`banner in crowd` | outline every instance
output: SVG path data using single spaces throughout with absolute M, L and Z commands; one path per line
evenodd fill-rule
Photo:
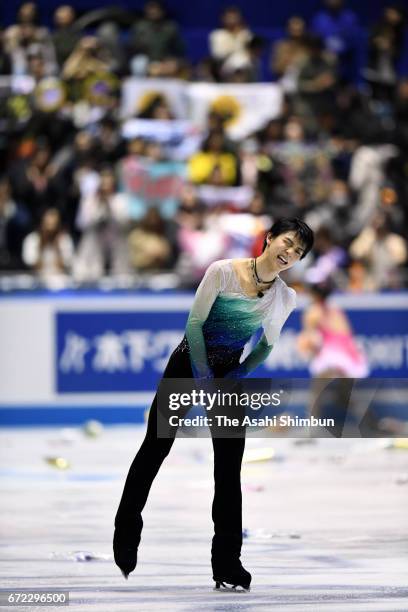
M 207 129 L 207 117 L 212 110 L 225 117 L 227 131 L 230 137 L 234 139 L 243 138 L 260 129 L 270 120 L 280 115 L 282 104 L 282 91 L 280 86 L 274 83 L 236 84 L 193 83 L 175 80 L 145 79 L 129 78 L 124 81 L 122 89 L 122 116 L 126 118 L 137 117 L 147 109 L 152 101 L 160 96 L 169 109 L 175 119 L 191 121 L 202 130 Z
M 121 187 L 129 196 L 131 218 L 137 220 L 142 218 L 149 207 L 156 206 L 164 218 L 172 218 L 176 213 L 182 188 L 185 182 L 186 168 L 185 163 L 174 161 L 163 161 L 153 162 L 146 160 L 141 161 L 140 158 L 128 157 L 122 161 L 120 168 L 120 175 Z
M 261 129 L 267 122 L 280 114 L 282 105 L 282 89 L 277 83 L 232 84 L 200 83 L 189 83 L 185 81 L 168 79 L 142 79 L 130 77 L 123 80 L 121 94 L 121 115 L 124 120 L 133 118 L 157 120 L 158 125 L 154 127 L 147 124 L 129 125 L 125 128 L 130 133 L 151 136 L 153 131 L 159 140 L 163 138 L 169 140 L 169 130 L 172 134 L 171 139 L 180 138 L 184 129 L 191 138 L 191 126 L 176 124 L 172 127 L 165 125 L 161 118 L 147 117 L 155 104 L 160 103 L 168 108 L 174 121 L 191 121 L 198 130 L 207 129 L 207 118 L 211 110 L 225 116 L 227 132 L 232 139 L 244 138 L 255 131 Z M 0 93 L 27 95 L 33 90 L 35 84 L 32 77 L 0 77 Z M 46 101 L 52 97 L 52 101 L 62 95 L 59 86 L 45 88 L 47 79 L 44 79 L 44 92 L 41 97 L 49 96 Z M 98 101 L 93 100 L 94 105 Z
M 122 127 L 122 134 L 125 139 L 141 138 L 146 140 L 160 143 L 163 148 L 163 152 L 166 157 L 175 160 L 186 160 L 198 150 L 202 141 L 202 136 L 201 132 L 191 121 L 183 120 L 164 120 L 142 119 L 130 119 L 125 121 Z
M 210 208 L 221 205 L 226 205 L 238 210 L 242 209 L 246 209 L 249 205 L 254 194 L 253 188 L 247 185 L 236 187 L 227 187 L 207 185 L 202 185 L 197 187 L 197 192 L 201 201 L 205 203 Z
M 136 117 L 143 113 L 147 110 L 154 100 L 161 98 L 168 107 L 173 118 L 183 120 L 188 119 L 188 107 L 187 86 L 186 81 L 166 79 L 142 79 L 132 77 L 124 79 L 122 87 L 121 114 L 123 118 L 127 118 Z
M 204 129 L 207 124 L 207 116 L 210 111 L 214 111 L 226 117 L 226 126 L 229 136 L 234 139 L 243 138 L 260 129 L 270 120 L 280 115 L 282 104 L 282 91 L 279 85 L 270 83 L 248 84 L 227 84 L 193 83 L 188 86 L 188 95 L 191 120 Z

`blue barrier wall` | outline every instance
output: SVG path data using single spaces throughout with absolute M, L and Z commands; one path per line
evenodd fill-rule
M 109 311 L 56 311 L 55 364 L 57 393 L 98 392 L 122 392 L 153 391 L 171 351 L 182 337 L 187 316 L 187 312 Z M 408 377 L 408 318 L 404 309 L 367 309 L 348 309 L 349 318 L 366 353 L 370 363 L 370 376 L 375 378 L 382 377 L 398 378 Z M 287 321 L 280 340 L 265 365 L 261 366 L 253 375 L 258 377 L 279 376 L 309 377 L 307 362 L 298 353 L 296 346 L 296 336 L 300 329 L 300 312 L 294 312 Z
M 182 338 L 193 295 L 182 293 L 144 294 L 68 293 L 57 294 L 23 294 L 16 296 L 0 296 L 0 368 L 2 379 L 0 389 L 0 424 L 18 424 L 80 422 L 87 418 L 101 418 L 106 422 L 143 420 L 143 411 L 149 405 L 171 352 Z M 334 298 L 347 312 L 359 342 L 366 352 L 371 368 L 371 377 L 404 382 L 408 379 L 408 294 L 389 295 L 339 296 Z M 263 366 L 254 373 L 257 378 L 308 378 L 308 362 L 298 353 L 296 341 L 305 300 L 300 297 L 298 309 L 288 319 L 278 343 Z

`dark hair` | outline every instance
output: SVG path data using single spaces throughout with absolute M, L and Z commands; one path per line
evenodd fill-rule
M 334 283 L 330 279 L 326 279 L 326 280 L 319 283 L 311 284 L 308 287 L 309 291 L 319 298 L 321 300 L 326 300 L 329 296 L 335 289 Z
M 223 149 L 226 149 L 226 139 L 224 130 L 221 128 L 216 128 L 212 130 L 211 130 L 207 137 L 201 145 L 202 151 L 207 152 L 210 150 L 210 144 L 213 137 L 221 137 L 223 140 Z
M 300 259 L 303 259 L 309 252 L 313 248 L 314 236 L 312 229 L 304 222 L 295 216 L 294 218 L 283 218 L 275 222 L 267 233 L 264 240 L 263 251 L 264 251 L 267 245 L 267 236 L 270 235 L 274 238 L 286 232 L 294 231 L 303 245 L 304 247 L 304 251 Z
M 225 7 L 224 7 L 221 13 L 222 18 L 225 14 L 230 13 L 236 13 L 241 15 L 242 17 L 242 12 L 240 8 L 236 5 L 229 5 Z
M 166 11 L 165 3 L 160 0 L 146 0 L 146 1 L 143 7 L 144 9 L 148 6 L 150 5 L 154 5 L 160 8 L 164 14 Z
M 265 39 L 260 36 L 256 35 L 253 35 L 246 45 L 249 50 L 258 50 L 263 49 L 265 45 Z

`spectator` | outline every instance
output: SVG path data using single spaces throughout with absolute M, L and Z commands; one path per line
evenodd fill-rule
M 186 183 L 181 192 L 177 215 L 178 223 L 182 225 L 187 224 L 191 214 L 196 214 L 202 215 L 205 211 L 205 206 L 199 198 L 196 187 L 190 183 Z M 186 215 L 185 224 L 183 220 Z
M 330 157 L 333 174 L 338 180 L 343 181 L 348 185 L 348 180 L 350 169 L 352 155 L 355 148 L 357 146 L 355 141 L 346 139 L 345 137 L 334 128 L 333 132 L 326 144 Z
M 27 56 L 27 75 L 32 77 L 34 79 L 35 85 L 39 84 L 41 80 L 47 77 L 47 73 L 46 66 L 44 59 L 39 51 L 32 51 Z
M 18 201 L 22 203 L 26 206 L 30 213 L 32 221 L 37 224 L 43 217 L 44 211 L 49 208 L 51 204 L 60 206 L 61 185 L 56 175 L 56 170 L 52 162 L 52 153 L 48 143 L 40 141 L 34 153 L 29 159 L 18 163 L 10 174 L 13 191 Z
M 405 28 L 405 16 L 401 8 L 395 5 L 389 5 L 385 7 L 382 18 L 371 31 L 369 42 L 368 59 L 368 65 L 364 72 L 364 76 L 371 85 L 374 98 L 390 102 L 392 98 L 397 80 L 397 65 L 400 58 L 404 42 Z
M 65 150 L 60 152 L 60 159 L 54 161 L 59 164 L 59 177 L 63 177 L 62 183 L 65 187 L 64 196 L 64 218 L 76 243 L 79 236 L 79 230 L 76 224 L 76 220 L 78 213 L 79 203 L 81 199 L 93 194 L 97 191 L 100 180 L 98 169 L 98 162 L 100 159 L 98 154 L 97 143 L 94 137 L 87 130 L 81 130 L 75 135 L 73 143 L 68 145 Z
M 123 275 L 129 273 L 129 260 L 127 244 L 127 237 L 129 226 L 129 212 L 128 199 L 126 195 L 118 192 L 114 173 L 109 169 L 104 169 L 100 175 L 100 183 L 96 193 L 89 193 L 81 198 L 77 219 L 77 226 L 82 232 L 78 248 L 74 269 L 75 278 L 80 281 L 90 282 L 100 279 L 108 269 L 112 275 Z
M 0 179 L 0 270 L 10 270 L 14 271 L 20 269 L 22 262 L 21 255 L 22 243 L 24 236 L 29 228 L 29 217 L 26 211 L 12 198 L 9 180 L 4 177 Z
M 146 103 L 138 114 L 138 118 L 143 119 L 170 120 L 174 119 L 170 106 L 165 96 L 161 94 L 154 94 L 150 100 Z
M 370 292 L 375 291 L 375 287 L 371 277 L 368 274 L 368 266 L 364 260 L 352 259 L 349 264 L 347 271 L 348 275 L 346 287 L 343 288 L 352 293 Z
M 116 163 L 126 152 L 125 146 L 116 122 L 113 118 L 108 116 L 101 120 L 95 141 L 96 153 L 100 163 L 116 164 Z
M 276 42 L 272 47 L 271 60 L 270 64 L 272 72 L 279 78 L 282 85 L 286 93 L 294 93 L 297 89 L 297 82 L 300 69 L 307 56 L 306 47 L 306 24 L 302 17 L 298 16 L 293 16 L 289 18 L 286 27 L 287 37 Z
M 92 76 L 96 73 L 105 73 L 109 72 L 111 65 L 110 57 L 106 57 L 102 48 L 97 38 L 92 36 L 87 36 L 80 39 L 72 52 L 64 63 L 62 73 L 63 78 L 69 81 L 82 81 L 88 77 Z
M 345 233 L 344 228 L 348 222 L 352 211 L 352 198 L 347 182 L 337 179 L 331 182 L 330 190 L 325 199 L 320 201 L 311 211 L 306 213 L 304 220 L 308 224 L 315 230 L 322 226 L 327 226 L 331 227 L 333 236 L 336 241 L 341 242 L 345 237 Z
M 75 18 L 75 9 L 70 5 L 61 5 L 54 11 L 54 20 L 55 30 L 53 33 L 51 38 L 54 46 L 56 58 L 59 68 L 62 68 L 65 62 L 74 50 L 78 43 L 81 37 L 80 33 L 74 24 Z
M 250 257 L 253 253 L 261 234 L 264 236 L 270 225 L 270 218 L 262 214 L 254 214 L 250 211 L 241 211 L 232 212 L 220 209 L 215 211 L 207 218 L 206 227 L 214 232 L 218 231 L 224 238 L 225 244 L 223 258 L 240 258 Z M 257 206 L 258 204 L 252 200 L 250 206 Z
M 206 215 L 206 211 L 205 204 L 199 199 L 196 188 L 194 185 L 187 183 L 181 192 L 180 201 L 176 217 L 176 222 L 178 230 L 178 239 L 180 239 L 180 231 L 186 230 L 187 235 L 190 230 L 193 231 L 202 227 L 203 221 Z
M 322 226 L 315 232 L 315 260 L 311 266 L 306 270 L 305 277 L 306 283 L 315 284 L 324 282 L 331 278 L 337 284 L 341 281 L 340 270 L 346 263 L 346 251 L 336 243 L 333 237 L 332 232 L 327 226 Z
M 197 285 L 202 276 L 203 272 L 212 261 L 223 258 L 225 254 L 228 243 L 227 235 L 214 223 L 209 222 L 208 218 L 203 208 L 197 206 L 190 214 L 183 214 L 178 217 L 179 228 L 178 231 L 178 243 L 181 253 L 178 263 L 177 270 L 184 282 L 192 281 L 193 285 Z
M 391 229 L 396 229 L 401 232 L 406 236 L 408 231 L 408 226 L 406 222 L 406 214 L 407 212 L 399 199 L 399 194 L 392 182 L 387 179 L 380 190 L 380 203 L 379 210 L 382 210 L 387 216 L 389 220 Z
M 261 57 L 264 46 L 264 42 L 262 38 L 258 36 L 252 36 L 241 53 L 237 52 L 228 57 L 224 62 L 221 69 L 221 74 L 222 80 L 229 82 L 237 83 L 258 82 L 262 80 L 261 75 Z
M 62 229 L 60 214 L 58 210 L 54 208 L 47 209 L 41 218 L 39 229 L 31 233 L 24 239 L 23 246 L 23 259 L 25 264 L 40 276 L 46 282 L 50 280 L 55 276 L 67 274 L 70 270 L 72 264 L 74 249 L 73 243 L 71 237 Z
M 265 127 L 256 134 L 257 138 L 260 144 L 264 146 L 268 146 L 269 144 L 276 143 L 283 139 L 283 133 L 284 121 L 283 117 L 279 117 L 271 120 L 267 123 Z
M 146 142 L 144 150 L 144 154 L 146 158 L 146 160 L 155 163 L 161 162 L 165 161 L 164 156 L 163 148 L 161 144 L 155 140 L 151 140 Z
M 354 190 L 356 198 L 356 202 L 353 208 L 353 214 L 347 229 L 350 234 L 354 236 L 360 232 L 366 224 L 370 223 L 377 209 L 380 202 L 380 190 L 385 178 L 385 168 L 388 160 L 394 156 L 396 152 L 394 147 L 389 145 L 373 146 L 361 145 L 355 151 L 352 158 L 349 180 L 350 187 Z
M 396 92 L 394 116 L 395 126 L 395 141 L 404 156 L 408 155 L 408 77 L 403 77 L 398 83 Z
M 45 72 L 48 74 L 54 74 L 56 70 L 56 64 L 54 50 L 47 28 L 38 24 L 38 9 L 36 4 L 32 2 L 26 2 L 21 5 L 17 15 L 17 23 L 9 27 L 5 32 L 5 47 L 11 59 L 12 68 L 12 74 L 17 75 L 23 75 L 27 74 L 28 68 L 28 59 L 29 55 L 39 55 L 43 58 L 45 65 Z
M 255 187 L 258 179 L 258 170 L 260 163 L 260 155 L 258 143 L 253 139 L 247 138 L 242 144 L 238 153 L 240 162 L 241 176 L 243 184 Z
M 369 283 L 374 290 L 379 290 L 387 288 L 397 289 L 403 287 L 403 278 L 400 266 L 406 263 L 408 254 L 406 241 L 399 235 L 390 231 L 390 225 L 388 216 L 382 211 L 378 211 L 369 226 L 364 228 L 351 244 L 349 249 L 351 256 L 364 262 L 368 266 L 367 274 Z
M 103 274 L 127 274 L 129 269 L 156 272 L 175 268 L 186 284 L 199 278 L 210 262 L 232 253 L 259 254 L 258 229 L 271 217 L 300 216 L 318 231 L 316 259 L 311 254 L 289 278 L 301 286 L 305 273 L 320 276 L 335 268 L 338 285 L 356 291 L 378 287 L 370 256 L 354 256 L 343 278 L 349 244 L 366 244 L 378 211 L 388 217 L 384 235 L 378 233 L 379 253 L 387 254 L 389 235 L 393 249 L 408 237 L 408 161 L 408 80 L 397 76 L 402 57 L 405 17 L 404 10 L 388 4 L 381 19 L 370 31 L 370 46 L 366 78 L 371 86 L 361 89 L 354 83 L 344 84 L 344 78 L 357 73 L 356 49 L 362 50 L 353 33 L 360 30 L 353 12 L 347 9 L 343 0 L 324 0 L 323 10 L 313 18 L 309 34 L 301 16 L 289 18 L 285 37 L 274 45 L 270 62 L 284 89 L 280 113 L 257 133 L 236 141 L 226 136 L 241 109 L 238 103 L 233 111 L 223 98 L 210 101 L 206 125 L 179 120 L 183 102 L 183 84 L 150 87 L 147 93 L 142 83 L 133 83 L 138 116 L 121 125 L 119 80 L 131 53 L 137 75 L 186 77 L 187 60 L 177 24 L 169 19 L 159 1 L 151 0 L 129 36 L 118 28 L 130 26 L 129 15 L 109 10 L 96 25 L 95 36 L 83 36 L 72 5 L 55 5 L 53 35 L 39 21 L 36 3 L 25 2 L 19 11 L 16 24 L 6 30 L 0 43 L 0 74 L 30 75 L 30 79 L 4 79 L 0 99 L 0 160 L 12 187 L 0 185 L 0 266 L 8 270 L 20 266 L 23 236 L 41 225 L 46 210 L 56 207 L 81 255 L 75 258 L 75 277 L 95 283 Z M 223 10 L 223 25 L 209 36 L 212 56 L 202 68 L 201 77 L 233 83 L 258 81 L 262 41 L 251 33 L 239 9 L 232 7 Z M 406 261 L 391 270 L 387 289 L 407 285 Z M 124 193 L 119 193 L 112 172 L 118 173 Z M 47 78 L 59 64 L 60 74 Z M 28 90 L 33 80 L 38 85 L 33 93 Z M 126 246 L 132 222 L 134 233 Z
M 96 31 L 96 35 L 107 55 L 110 59 L 111 69 L 114 73 L 121 76 L 127 74 L 127 57 L 121 37 L 121 32 L 117 23 L 113 20 L 108 19 L 100 24 Z
M 332 172 L 328 150 L 323 145 L 307 142 L 303 123 L 297 116 L 290 116 L 283 127 L 282 140 L 264 146 L 264 150 L 269 153 L 271 165 L 268 172 L 260 173 L 261 184 L 269 198 L 273 203 L 271 211 L 274 216 L 282 215 L 293 216 L 300 212 L 303 216 L 310 208 L 322 205 L 326 202 L 331 188 Z
M 343 77 L 350 81 L 355 75 L 356 45 L 360 34 L 357 15 L 350 9 L 344 7 L 344 0 L 323 0 L 323 9 L 316 14 L 312 20 L 311 29 L 317 36 L 321 37 L 327 50 L 334 54 L 337 57 L 339 66 Z
M 248 61 L 248 46 L 253 36 L 244 21 L 241 12 L 238 7 L 231 6 L 224 9 L 221 18 L 222 27 L 211 32 L 209 38 L 210 53 L 218 68 L 218 74 L 222 75 L 224 63 L 228 61 L 230 65 L 242 65 L 242 58 Z
M 408 78 L 403 78 L 398 82 L 396 92 L 394 112 L 394 136 L 393 140 L 397 146 L 396 155 L 389 159 L 385 168 L 385 180 L 390 188 L 391 197 L 388 197 L 384 203 L 386 208 L 391 209 L 391 216 L 396 227 L 404 227 L 404 233 L 407 238 L 408 234 L 408 208 L 405 204 L 408 200 L 408 166 L 407 162 L 408 158 Z
M 5 35 L 4 31 L 0 27 L 0 75 L 7 75 L 11 74 L 12 70 L 12 64 L 10 56 L 6 49 L 5 40 Z
M 36 101 L 36 106 L 32 108 L 31 116 L 25 128 L 25 132 L 31 135 L 34 140 L 38 142 L 47 142 L 53 154 L 60 156 L 60 155 L 67 145 L 70 145 L 75 134 L 75 129 L 72 120 L 69 115 L 62 107 L 49 110 L 39 102 Z M 47 100 L 55 94 L 55 89 L 45 91 L 44 96 Z
M 142 19 L 135 24 L 130 33 L 130 66 L 132 74 L 153 76 L 172 77 L 177 75 L 181 68 L 184 56 L 184 45 L 177 24 L 168 18 L 163 4 L 158 0 L 148 0 L 144 6 Z
M 192 182 L 198 184 L 205 184 L 203 183 L 222 185 L 236 185 L 238 181 L 239 171 L 237 157 L 227 149 L 225 137 L 222 131 L 211 132 L 202 146 L 202 150 L 193 155 L 189 162 L 189 177 Z
M 73 146 L 69 148 L 66 161 L 66 169 L 69 176 L 69 181 L 74 184 L 79 195 L 81 197 L 94 193 L 99 185 L 99 175 L 97 171 L 98 154 L 96 141 L 92 134 L 85 130 L 80 130 L 75 136 Z
M 159 210 L 155 207 L 151 207 L 137 225 L 131 232 L 128 240 L 130 252 L 130 260 L 133 267 L 140 272 L 165 270 L 174 265 L 177 250 L 174 241 L 175 239 L 170 222 L 165 220 L 160 214 Z
M 308 56 L 300 70 L 298 80 L 297 113 L 306 118 L 309 122 L 310 128 L 316 131 L 319 129 L 332 127 L 332 123 L 327 124 L 327 118 L 333 116 L 335 99 L 334 96 L 337 77 L 335 67 L 332 60 L 329 60 L 323 51 L 322 43 L 320 39 L 314 36 L 309 36 L 307 42 L 307 48 Z
M 269 227 L 271 224 L 271 217 L 268 212 L 265 199 L 263 195 L 260 191 L 255 191 L 246 212 L 251 214 L 255 219 L 258 218 L 261 222 L 261 228 L 260 232 L 256 237 L 253 243 L 251 255 L 257 258 L 262 253 L 264 240 L 261 239 L 264 238 L 263 227 Z
M 37 27 L 41 27 L 38 25 L 39 21 L 39 16 L 38 7 L 35 2 L 25 2 L 20 5 L 17 15 L 17 23 L 19 26 L 28 24 Z
M 135 137 L 128 140 L 126 144 L 126 150 L 128 158 L 133 158 L 133 160 L 137 160 L 139 158 L 144 156 L 145 154 L 146 143 L 145 140 L 139 137 Z M 126 155 L 121 161 L 123 162 L 123 159 L 126 159 Z
M 363 143 L 367 145 L 390 142 L 391 136 L 389 126 L 387 135 L 387 129 L 379 116 L 375 113 L 371 102 L 371 98 L 354 87 L 341 87 L 336 91 L 335 116 L 333 130 L 337 135 L 341 135 L 347 142 L 350 150 L 355 149 L 358 144 Z

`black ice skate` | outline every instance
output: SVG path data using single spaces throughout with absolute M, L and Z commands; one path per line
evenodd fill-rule
M 236 590 L 238 586 L 246 591 L 250 591 L 250 585 L 252 577 L 250 573 L 243 567 L 240 558 L 240 553 L 242 538 L 239 536 L 214 536 L 212 544 L 211 558 L 213 574 L 213 579 L 216 583 L 215 590 L 221 589 Z
M 250 591 L 251 575 L 239 562 L 235 567 L 224 568 L 227 571 L 214 573 L 213 578 L 215 582 L 215 590 L 222 589 L 220 588 L 231 590 L 238 590 L 237 587 L 241 587 L 245 591 Z
M 113 541 L 113 549 L 115 562 L 120 569 L 125 579 L 128 579 L 128 575 L 134 570 L 137 564 L 137 552 L 141 537 L 141 533 L 143 525 L 142 517 L 138 515 L 131 525 L 119 523 L 117 519 L 115 522 L 115 529 Z

